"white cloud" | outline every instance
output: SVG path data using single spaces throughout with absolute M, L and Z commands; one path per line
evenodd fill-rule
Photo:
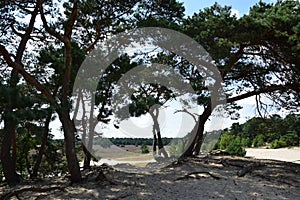
M 238 18 L 240 18 L 240 14 L 239 11 L 233 8 L 231 10 L 231 15 L 234 16 L 234 15 Z

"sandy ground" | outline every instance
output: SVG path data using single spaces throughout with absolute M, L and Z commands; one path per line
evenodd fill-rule
M 287 148 L 273 149 L 269 149 L 251 148 L 247 148 L 246 151 L 247 152 L 246 155 L 247 157 L 251 157 L 259 159 L 269 159 L 285 161 L 291 162 L 298 163 L 300 164 L 300 147 L 295 147 L 291 148 Z
M 84 182 L 80 184 L 70 184 L 67 177 L 36 181 L 26 181 L 23 185 L 12 188 L 5 186 L 0 187 L 0 199 L 88 199 L 129 200 L 142 199 L 149 200 L 167 200 L 230 199 L 246 200 L 251 199 L 268 199 L 272 200 L 284 199 L 288 200 L 291 199 L 295 200 L 300 199 L 300 165 L 294 163 L 270 160 L 262 160 L 247 158 L 241 158 L 229 156 L 217 156 L 216 155 L 203 158 L 191 158 L 175 163 L 172 165 L 152 172 L 136 173 L 128 173 L 116 170 L 107 165 L 95 167 L 88 171 L 82 171 Z
M 291 148 L 270 149 L 262 148 L 246 148 L 246 157 L 249 157 L 257 159 L 266 159 L 284 161 L 288 162 L 292 162 L 300 164 L 300 147 L 293 147 Z M 151 162 L 155 162 L 155 161 L 150 153 L 148 154 L 139 154 L 135 153 L 132 157 L 128 156 L 126 158 L 126 154 L 124 154 L 120 155 L 120 158 L 114 159 L 109 159 L 103 158 L 96 162 L 91 161 L 91 165 L 94 166 L 99 166 L 105 163 L 111 165 L 122 164 L 129 163 L 135 165 L 142 164 L 146 164 Z M 81 162 L 80 165 L 83 166 L 83 162 Z

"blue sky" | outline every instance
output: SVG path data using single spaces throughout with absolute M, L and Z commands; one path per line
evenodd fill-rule
M 239 16 L 241 16 L 248 13 L 250 8 L 251 7 L 260 1 L 258 0 L 218 0 L 220 1 L 212 0 L 177 0 L 180 2 L 184 2 L 184 6 L 186 10 L 185 13 L 186 15 L 190 16 L 194 13 L 199 11 L 201 9 L 212 6 L 215 2 L 223 6 L 226 5 L 231 6 L 233 10 L 237 10 L 239 12 Z M 276 2 L 276 0 L 264 0 L 264 2 L 270 3 L 272 2 Z

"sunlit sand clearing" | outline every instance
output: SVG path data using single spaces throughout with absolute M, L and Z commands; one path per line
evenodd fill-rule
M 284 161 L 292 162 L 300 164 L 300 147 L 294 147 L 292 148 L 288 148 L 272 149 L 252 148 L 247 148 L 246 151 L 247 151 L 246 156 L 255 158 L 260 159 L 268 159 Z
M 111 147 L 107 148 L 102 148 L 104 147 L 94 145 L 93 152 L 94 150 L 94 156 L 100 160 L 96 162 L 95 161 L 91 161 L 91 165 L 97 165 L 97 166 L 101 165 L 105 163 L 114 166 L 112 165 L 123 164 L 129 164 L 135 166 L 141 167 L 145 166 L 149 163 L 152 162 L 156 162 L 153 157 L 151 151 L 147 154 L 141 154 L 141 152 L 139 149 L 139 147 L 133 148 L 129 151 L 124 148 L 113 145 Z
M 153 157 L 151 153 L 147 153 L 149 154 L 144 154 L 133 156 L 126 156 L 118 158 L 116 158 L 116 160 L 121 161 L 147 161 L 153 159 Z

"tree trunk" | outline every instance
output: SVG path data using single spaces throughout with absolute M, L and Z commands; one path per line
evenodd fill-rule
M 197 136 L 195 146 L 193 150 L 194 155 L 199 155 L 200 151 L 203 141 L 204 127 L 206 122 L 210 116 L 212 112 L 212 108 L 213 109 L 210 104 L 205 108 L 205 109 L 201 116 L 200 114 L 199 121 L 199 123 L 197 131 Z
M 180 158 L 189 157 L 191 157 L 193 154 L 193 150 L 197 140 L 197 133 L 198 135 L 197 131 L 195 134 L 195 130 L 197 127 L 196 125 L 193 130 L 190 134 L 188 141 L 189 143 L 187 147 L 181 155 Z
M 153 147 L 153 155 L 156 155 L 156 144 L 158 147 L 158 154 L 160 157 L 162 153 L 164 157 L 164 158 L 168 158 L 168 153 L 165 151 L 161 136 L 160 131 L 160 127 L 158 122 L 158 118 L 159 112 L 158 108 L 154 108 L 153 110 L 149 112 L 153 120 L 153 134 L 154 138 Z M 155 114 L 154 115 L 154 110 L 157 113 Z M 154 149 L 154 145 L 155 147 L 155 152 Z
M 82 120 L 81 118 L 82 124 L 82 144 L 84 155 L 84 159 L 83 168 L 85 169 L 89 169 L 90 167 L 90 162 L 93 156 L 91 152 L 92 152 L 93 148 L 93 144 L 94 132 L 95 128 L 98 123 L 98 119 L 96 117 L 94 120 L 94 105 L 95 97 L 92 93 L 91 103 L 90 114 L 88 118 L 88 123 L 86 120 L 86 112 L 85 105 L 89 105 L 85 103 L 84 102 L 83 95 L 81 91 L 80 91 L 78 95 L 78 100 L 75 107 L 76 112 L 79 108 L 79 103 L 81 100 L 82 104 Z M 77 113 L 75 113 L 74 116 L 74 120 L 76 120 L 76 117 Z
M 159 150 L 158 153 L 159 155 L 163 154 L 164 158 L 168 158 L 168 154 L 164 148 L 164 147 L 161 136 L 160 131 L 157 131 L 158 141 L 158 146 Z
M 42 158 L 45 152 L 45 149 L 48 141 L 49 131 L 49 127 L 51 120 L 52 114 L 53 114 L 51 110 L 47 111 L 49 112 L 45 120 L 43 135 L 41 143 L 41 147 L 40 147 L 38 155 L 35 163 L 33 168 L 31 178 L 35 178 L 37 177 L 41 162 L 42 162 Z M 58 91 L 58 87 L 56 87 L 53 92 L 53 95 L 56 96 Z
M 12 102 L 8 102 L 9 104 L 5 110 L 4 115 L 3 113 L 4 123 L 4 128 L 3 132 L 4 132 L 2 143 L 1 152 L 1 159 L 3 171 L 6 180 L 9 185 L 12 186 L 16 185 L 21 182 L 21 178 L 22 179 L 20 175 L 16 173 L 16 123 L 13 114 L 13 107 Z M 19 79 L 17 71 L 13 69 L 11 73 L 9 85 L 11 89 L 16 87 L 18 82 L 19 82 Z M 12 152 L 11 151 L 11 147 L 12 149 L 13 147 Z
M 68 167 L 71 177 L 71 181 L 74 182 L 81 182 L 81 176 L 80 169 L 75 150 L 75 128 L 73 122 L 70 118 L 69 113 L 69 112 L 64 110 L 62 111 L 58 111 L 60 121 L 61 121 L 64 133 L 65 149 Z
M 193 154 L 195 155 L 199 155 L 201 147 L 203 142 L 204 128 L 205 123 L 200 123 L 202 124 L 199 124 L 197 131 L 197 135 L 195 145 L 195 149 L 194 147 Z
M 92 156 L 88 149 L 86 148 L 85 144 L 81 145 L 83 146 L 83 151 L 85 156 L 84 157 L 83 169 L 90 169 L 90 164 Z
M 93 142 L 95 130 L 95 128 L 98 122 L 97 117 L 95 120 L 94 115 L 95 104 L 94 106 L 95 99 L 95 94 L 91 94 L 91 104 L 89 120 L 88 125 L 88 141 L 86 150 L 88 150 L 85 153 L 85 162 L 84 160 L 85 166 L 86 168 L 90 168 L 90 162 L 92 157 L 93 147 Z
M 16 169 L 17 157 L 17 145 L 16 126 L 13 121 L 10 122 L 8 122 L 14 124 L 12 130 L 11 128 L 12 140 L 12 157 L 13 169 Z
M 211 105 L 208 105 L 204 110 L 204 111 L 199 117 L 198 122 L 194 128 L 194 129 L 191 134 L 190 138 L 190 142 L 186 150 L 182 153 L 181 158 L 184 157 L 189 157 L 195 155 L 199 155 L 201 147 L 203 141 L 203 137 L 204 129 L 205 124 L 212 112 L 212 110 Z M 196 133 L 194 133 L 195 131 L 196 128 Z
M 92 122 L 90 119 L 89 128 L 89 133 L 88 131 L 89 135 L 88 137 L 87 148 L 85 145 L 84 150 L 85 155 L 84 164 L 84 169 L 89 169 L 90 167 L 90 162 L 92 158 L 93 157 L 95 157 L 92 155 L 93 147 L 93 142 L 94 134 L 94 130 L 97 124 L 97 119 L 95 123 L 94 119 Z M 91 115 L 90 117 L 92 117 Z M 86 146 L 86 143 L 85 144 Z
M 1 159 L 3 171 L 6 181 L 10 187 L 19 184 L 21 181 L 21 177 L 20 175 L 16 173 L 16 161 L 11 155 L 11 149 L 13 138 L 16 133 L 15 132 L 15 124 L 12 119 L 11 119 L 6 116 L 8 114 L 4 114 L 4 133 L 2 142 L 1 153 Z
M 152 155 L 153 153 L 153 157 L 155 157 L 157 153 L 157 148 L 156 150 L 157 142 L 157 138 L 155 132 L 153 132 L 153 147 L 152 145 L 153 150 Z
M 41 146 L 39 150 L 37 158 L 33 168 L 31 178 L 36 178 L 38 174 L 39 169 L 42 159 L 43 155 L 45 151 L 46 145 L 48 141 L 49 129 L 49 125 L 51 121 L 52 113 L 49 113 L 45 121 L 44 129 L 43 134 L 42 140 L 41 142 Z

